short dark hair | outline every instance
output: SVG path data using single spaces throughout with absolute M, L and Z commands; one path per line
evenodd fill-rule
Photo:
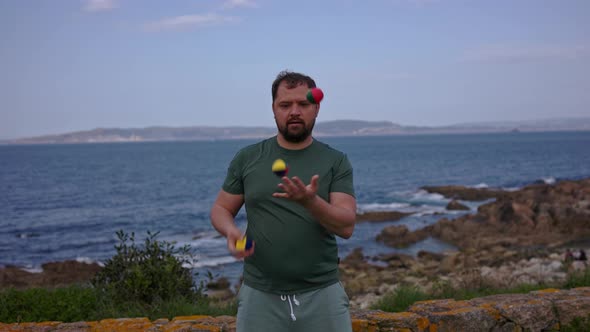
M 285 81 L 288 88 L 294 88 L 302 84 L 306 84 L 308 88 L 315 88 L 316 84 L 314 80 L 310 77 L 301 73 L 293 72 L 286 70 L 280 72 L 277 76 L 272 85 L 272 100 L 274 104 L 276 97 L 278 88 L 281 82 Z

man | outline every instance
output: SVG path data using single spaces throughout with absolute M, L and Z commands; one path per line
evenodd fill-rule
M 578 260 L 586 262 L 588 260 L 587 257 L 587 256 L 584 250 L 582 249 L 580 249 L 578 257 Z
M 226 238 L 229 251 L 235 258 L 244 259 L 244 281 L 238 295 L 237 332 L 273 331 L 340 332 L 352 331 L 348 308 L 349 300 L 338 278 L 338 251 L 335 235 L 346 239 L 352 236 L 356 215 L 356 201 L 354 196 L 352 167 L 345 154 L 313 139 L 312 132 L 320 107 L 306 99 L 307 92 L 316 85 L 313 79 L 302 74 L 291 72 L 280 72 L 272 86 L 272 107 L 279 134 L 275 136 L 244 148 L 238 152 L 230 164 L 225 181 L 211 210 L 211 221 L 215 229 Z M 246 237 L 254 240 L 252 248 L 242 251 L 236 250 L 236 242 L 245 236 L 235 225 L 234 217 L 245 202 L 248 222 Z M 288 166 L 288 174 L 279 179 L 271 170 L 273 162 L 280 157 Z
M 573 252 L 568 248 L 567 250 L 566 248 L 565 258 L 565 262 L 568 263 L 572 262 L 574 259 Z

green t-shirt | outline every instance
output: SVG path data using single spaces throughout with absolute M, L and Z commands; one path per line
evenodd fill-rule
M 288 177 L 297 176 L 307 185 L 315 174 L 319 175 L 318 188 L 318 196 L 329 202 L 329 194 L 334 191 L 354 195 L 352 166 L 345 154 L 316 140 L 309 146 L 301 150 L 290 150 L 280 147 L 275 136 L 244 148 L 238 152 L 230 164 L 223 188 L 227 193 L 244 195 L 248 225 L 246 233 L 247 237 L 255 241 L 255 253 L 244 261 L 244 283 L 253 288 L 263 291 L 279 294 L 299 293 L 321 288 L 338 281 L 338 250 L 335 235 L 329 232 L 300 204 L 284 198 L 275 198 L 271 194 L 282 191 L 277 186 L 282 180 L 272 172 L 272 164 L 277 159 L 283 159 L 288 167 Z

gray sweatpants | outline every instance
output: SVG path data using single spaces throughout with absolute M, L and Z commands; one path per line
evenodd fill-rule
M 244 285 L 240 289 L 238 297 L 237 332 L 352 332 L 351 319 L 349 312 L 349 299 L 340 282 L 331 285 L 321 289 L 299 294 L 279 295 L 263 292 Z

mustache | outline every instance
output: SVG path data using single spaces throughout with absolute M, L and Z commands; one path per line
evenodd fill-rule
M 294 119 L 291 119 L 287 121 L 287 124 L 305 124 L 305 122 L 301 119 L 297 119 L 298 118 Z

